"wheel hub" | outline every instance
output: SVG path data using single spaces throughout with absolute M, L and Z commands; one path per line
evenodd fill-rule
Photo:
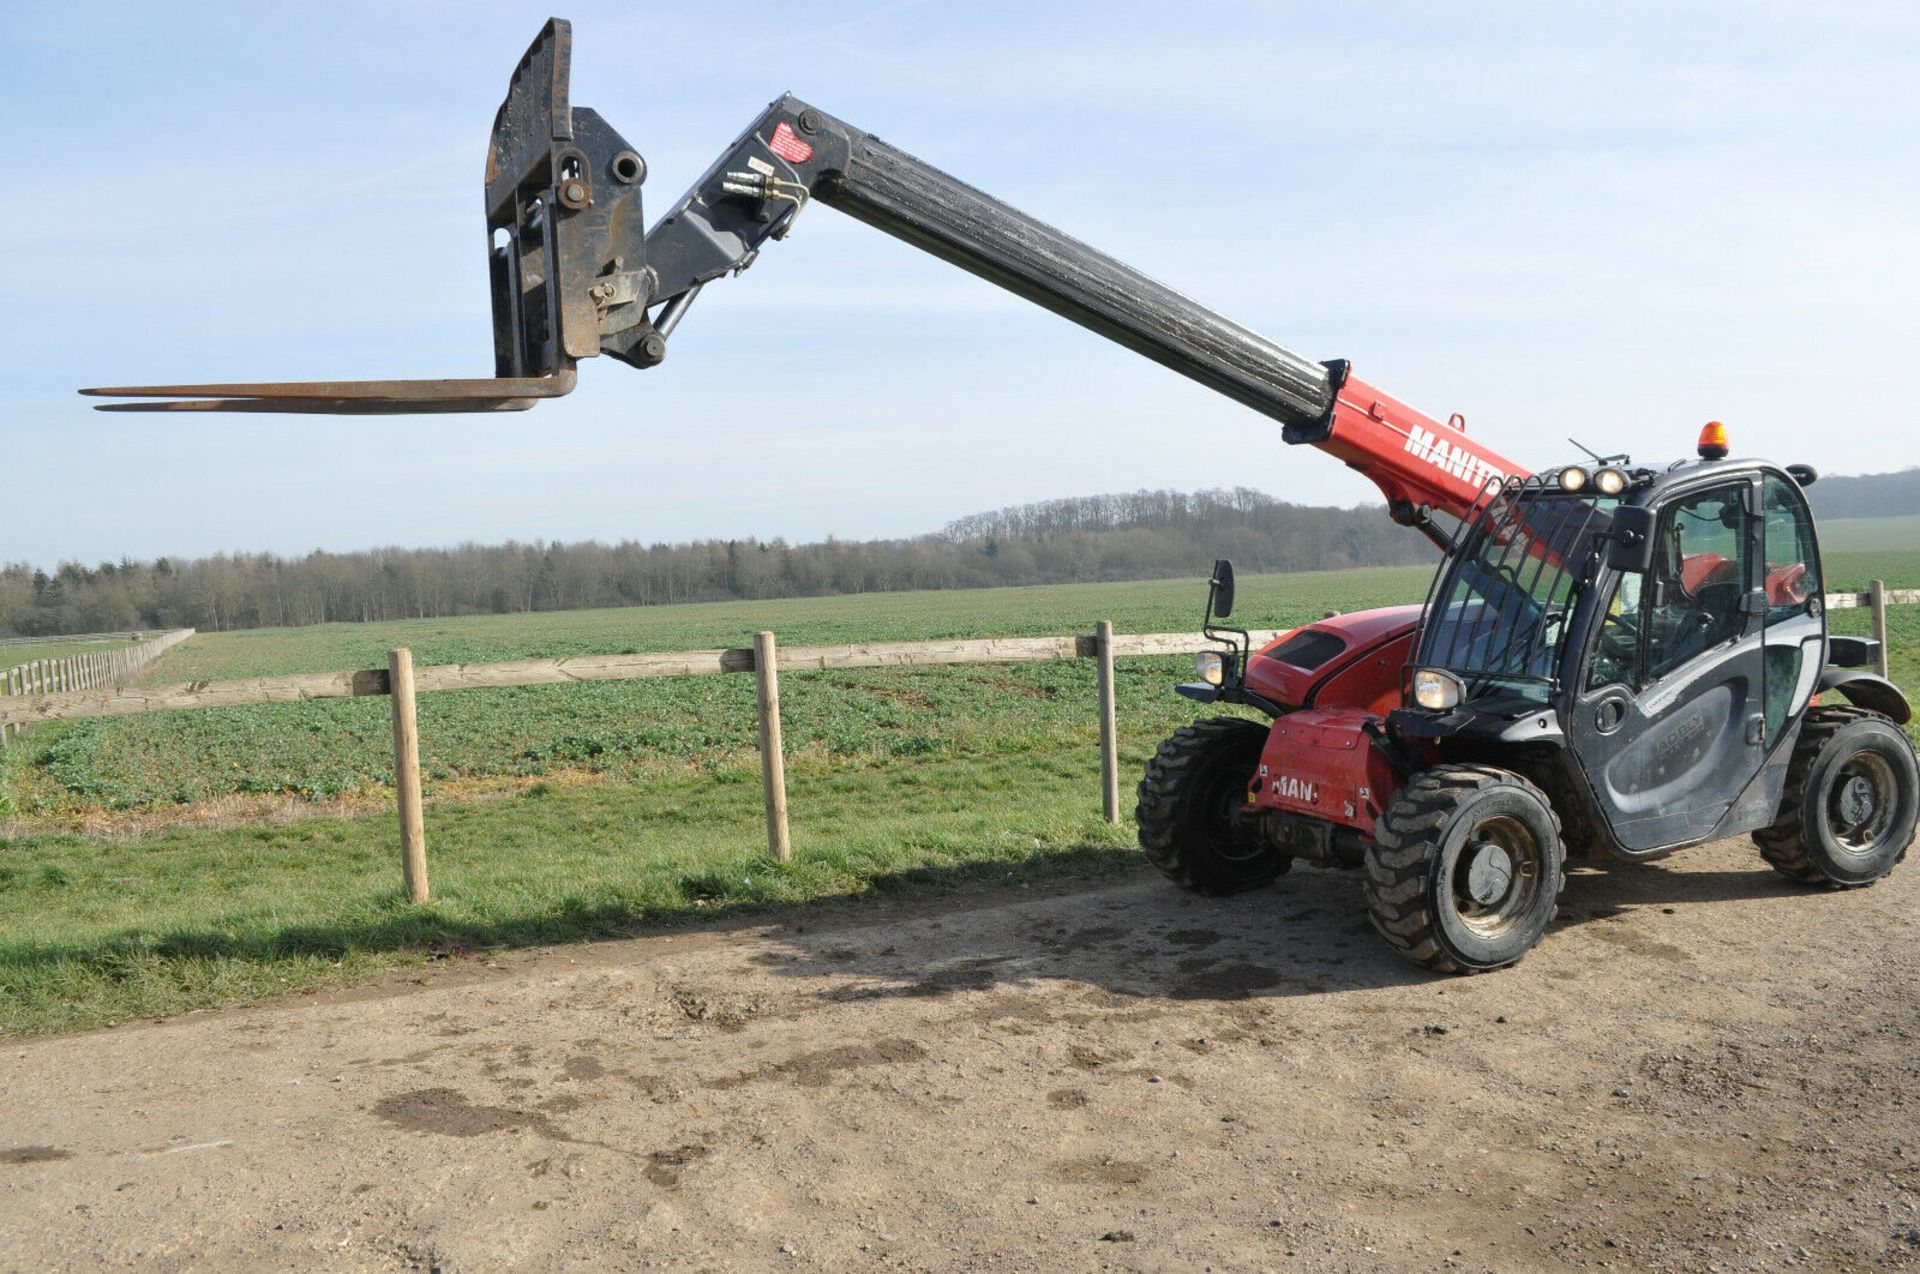
M 1500 902 L 1510 890 L 1514 872 L 1512 856 L 1503 846 L 1490 841 L 1485 841 L 1472 846 L 1467 878 L 1468 892 L 1474 902 L 1484 907 L 1490 907 Z
M 1864 775 L 1856 774 L 1845 783 L 1839 793 L 1839 812 L 1843 821 L 1850 827 L 1857 827 L 1871 819 L 1877 804 L 1877 793 L 1873 783 Z

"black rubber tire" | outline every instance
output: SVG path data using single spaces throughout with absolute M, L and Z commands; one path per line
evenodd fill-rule
M 1889 718 L 1862 708 L 1835 705 L 1808 710 L 1790 764 L 1779 815 L 1774 825 L 1751 834 L 1763 857 L 1779 874 L 1799 883 L 1830 888 L 1856 888 L 1870 885 L 1888 874 L 1907 854 L 1920 814 L 1920 762 L 1908 737 Z M 1876 816 L 1857 846 L 1848 842 L 1858 829 L 1847 825 L 1844 787 L 1858 776 L 1879 789 L 1885 817 Z
M 1256 825 L 1243 817 L 1246 788 L 1254 775 L 1269 731 L 1265 725 L 1241 718 L 1211 718 L 1182 727 L 1162 743 L 1149 761 L 1137 790 L 1136 820 L 1139 842 L 1148 859 L 1171 880 L 1191 891 L 1219 897 L 1263 886 L 1291 868 L 1292 858 L 1267 844 Z
M 1366 898 L 1372 924 L 1387 942 L 1412 962 L 1443 973 L 1470 973 L 1506 967 L 1519 961 L 1540 939 L 1556 913 L 1565 883 L 1565 849 L 1558 817 L 1543 792 L 1518 774 L 1485 765 L 1443 765 L 1418 773 L 1397 794 L 1377 825 L 1366 855 Z M 1497 909 L 1460 897 L 1473 861 L 1483 856 L 1462 857 L 1469 844 L 1506 844 L 1509 869 Z

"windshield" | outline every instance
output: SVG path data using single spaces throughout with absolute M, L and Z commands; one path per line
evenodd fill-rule
M 1589 575 L 1595 537 L 1610 528 L 1617 498 L 1592 493 L 1568 494 L 1535 478 L 1511 482 L 1494 494 L 1469 523 L 1460 552 L 1441 571 L 1431 595 L 1417 663 L 1454 672 L 1463 680 L 1469 698 L 1505 693 L 1544 705 L 1551 694 L 1575 596 Z

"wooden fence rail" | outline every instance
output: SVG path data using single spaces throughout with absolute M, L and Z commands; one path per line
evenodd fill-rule
M 159 636 L 171 630 L 122 630 L 122 631 L 44 636 L 0 637 L 0 652 L 9 647 L 27 646 L 56 643 L 98 643 L 113 642 L 133 644 Z
M 87 651 L 53 659 L 31 660 L 0 672 L 0 745 L 25 726 L 5 713 L 4 699 L 28 695 L 91 691 L 103 687 L 116 687 L 145 671 L 168 649 L 194 635 L 193 628 L 152 634 L 128 646 L 103 651 Z M 60 638 L 34 641 L 84 639 Z
M 104 689 L 80 693 L 39 693 L 12 700 L 0 698 L 0 722 L 22 723 L 390 694 L 390 674 L 387 668 Z M 421 666 L 413 668 L 416 693 L 474 689 L 754 672 L 757 664 L 752 648 Z M 776 666 L 780 672 L 889 667 L 918 667 L 1025 662 L 1099 657 L 1098 638 L 1092 635 L 1054 637 L 1005 638 L 779 647 Z M 1125 657 L 1192 653 L 1207 642 L 1199 633 L 1114 635 L 1111 655 Z M 1275 629 L 1252 633 L 1256 646 L 1277 635 Z

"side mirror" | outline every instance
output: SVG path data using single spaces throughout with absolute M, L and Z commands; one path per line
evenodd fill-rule
M 1607 551 L 1607 565 L 1618 571 L 1644 573 L 1652 567 L 1655 544 L 1653 511 L 1643 507 L 1621 507 L 1613 511 L 1611 536 Z
M 1231 560 L 1218 559 L 1214 562 L 1212 576 L 1210 580 L 1209 609 L 1211 617 L 1224 619 L 1231 615 L 1235 598 L 1235 575 Z

